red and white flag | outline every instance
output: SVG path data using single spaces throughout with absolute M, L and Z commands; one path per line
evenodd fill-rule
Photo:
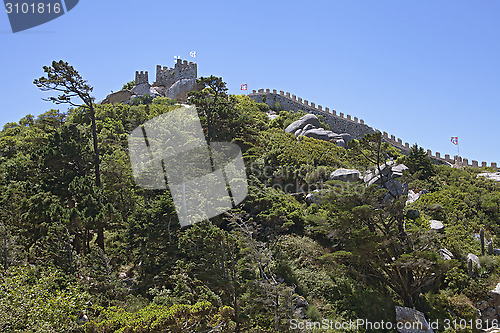
M 454 145 L 458 145 L 458 137 L 451 137 L 451 141 Z
M 241 90 L 247 90 L 247 84 L 241 84 Z

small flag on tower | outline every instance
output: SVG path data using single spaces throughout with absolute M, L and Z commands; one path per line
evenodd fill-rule
M 451 137 L 451 141 L 454 145 L 458 145 L 458 137 Z
M 247 90 L 247 84 L 241 84 L 241 90 Z

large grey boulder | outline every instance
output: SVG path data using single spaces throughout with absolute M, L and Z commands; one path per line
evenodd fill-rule
M 419 199 L 422 193 L 423 192 L 415 193 L 413 190 L 409 190 L 408 193 L 408 197 L 405 205 L 409 205 L 409 204 L 413 203 Z
M 387 188 L 391 194 L 397 197 L 401 196 L 402 195 L 406 195 L 408 192 L 408 184 L 399 182 L 398 180 L 394 179 L 390 179 L 385 182 L 386 189 Z
M 115 92 L 108 95 L 107 96 L 101 103 L 102 104 L 108 104 L 124 103 L 130 100 L 131 96 L 132 96 L 132 92 L 128 90 L 120 90 L 122 91 Z
M 387 162 L 381 165 L 380 164 L 380 168 L 376 167 L 372 171 L 367 173 L 364 178 L 365 183 L 369 183 L 372 179 L 377 177 L 380 178 L 380 174 L 387 176 L 392 172 L 392 167 L 395 163 L 395 161 L 387 161 Z M 372 184 L 374 183 L 373 181 Z
M 177 101 L 186 100 L 187 93 L 191 91 L 196 90 L 196 79 L 192 78 L 193 79 L 182 79 L 177 81 L 171 86 L 166 90 L 164 96 L 172 99 Z
M 295 136 L 297 137 L 304 133 L 304 132 L 315 128 L 313 125 L 309 124 L 306 125 L 302 128 L 297 129 L 297 131 L 295 131 Z
M 305 125 L 302 129 L 302 131 L 305 131 L 316 128 L 316 127 L 311 124 L 309 124 Z
M 436 220 L 431 220 L 430 223 L 430 229 L 433 230 L 440 232 L 444 230 L 445 226 L 444 226 L 443 222 Z
M 340 147 L 347 148 L 346 146 L 346 142 L 342 139 L 335 141 L 335 144 Z
M 476 255 L 469 253 L 467 256 L 467 264 L 469 276 L 473 277 L 475 268 L 480 269 L 481 267 L 479 259 Z
M 134 95 L 141 96 L 147 93 L 148 95 L 150 92 L 151 85 L 148 83 L 142 83 L 144 84 L 135 85 L 131 90 L 131 91 Z
M 500 181 L 500 172 L 485 172 L 477 175 L 477 178 L 482 177 L 486 178 L 484 179 L 489 179 L 495 181 Z
M 397 196 L 405 195 L 409 192 L 408 184 L 399 182 L 391 173 L 391 167 L 385 164 L 381 166 L 380 170 L 383 176 L 381 176 L 379 170 L 377 169 L 373 172 L 369 172 L 364 176 L 363 181 L 365 182 L 366 186 L 370 186 L 374 184 L 383 185 L 382 177 L 384 177 L 385 185 L 388 190 L 394 195 Z
M 316 115 L 312 114 L 307 114 L 302 117 L 298 120 L 289 125 L 285 130 L 288 133 L 295 133 L 297 129 L 301 129 L 305 127 L 307 124 L 311 124 L 315 127 L 320 127 L 321 125 Z
M 361 173 L 358 170 L 354 169 L 338 169 L 336 170 L 330 174 L 330 180 L 338 180 L 346 182 L 355 182 L 359 181 L 361 177 Z
M 354 139 L 352 138 L 351 134 L 347 133 L 343 133 L 339 134 L 342 139 L 343 140 L 344 140 L 346 144 L 350 141 Z
M 409 169 L 406 165 L 402 164 L 400 164 L 393 166 L 391 169 L 393 176 L 402 176 L 404 171 Z
M 417 310 L 406 307 L 395 306 L 396 314 L 396 320 L 397 324 L 398 332 L 403 333 L 432 333 L 434 332 L 426 320 L 424 314 Z
M 333 133 L 332 131 L 328 131 L 322 128 L 314 128 L 302 132 L 299 136 L 304 136 L 313 138 L 326 141 L 333 140 L 337 140 L 342 138 L 337 134 Z
M 320 205 L 321 205 L 323 197 L 324 197 L 324 193 L 323 193 L 319 190 L 314 190 L 314 191 L 307 194 L 305 198 L 306 202 L 309 203 L 314 203 Z
M 439 254 L 442 260 L 450 260 L 454 259 L 454 256 L 448 249 L 444 248 L 439 250 L 438 249 L 438 254 Z
M 392 172 L 392 167 L 394 166 L 396 162 L 392 160 L 390 160 L 380 166 L 380 171 L 383 175 L 387 175 Z M 377 174 L 379 174 L 379 170 L 377 167 L 375 170 L 376 175 Z
M 493 299 L 493 300 L 495 307 L 496 307 L 500 306 L 500 283 L 498 283 L 494 289 L 489 291 L 489 297 L 490 295 Z
M 132 94 L 131 98 L 142 96 L 146 94 L 150 95 L 153 98 L 163 96 L 164 91 L 163 87 L 158 87 L 152 86 L 148 83 L 138 85 L 134 86 L 131 90 Z
M 272 120 L 280 116 L 278 115 L 273 112 L 268 112 L 267 115 L 270 121 L 271 120 Z

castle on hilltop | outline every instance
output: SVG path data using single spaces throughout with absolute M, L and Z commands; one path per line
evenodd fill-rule
M 156 65 L 156 80 L 153 84 L 149 84 L 148 71 L 135 71 L 135 86 L 129 90 L 125 89 L 108 95 L 101 103 L 120 103 L 129 104 L 133 98 L 140 97 L 147 94 L 152 97 L 167 97 L 179 102 L 186 101 L 187 92 L 201 90 L 205 86 L 197 84 L 197 63 L 177 59 L 175 66 L 171 68 Z M 371 127 L 365 124 L 364 120 L 341 112 L 339 114 L 335 111 L 296 96 L 288 92 L 266 89 L 258 89 L 247 95 L 256 102 L 265 103 L 272 107 L 278 103 L 282 109 L 290 111 L 300 110 L 310 113 L 323 116 L 325 121 L 329 126 L 331 130 L 337 133 L 347 133 L 356 139 L 361 139 L 364 135 L 376 132 L 381 132 L 384 141 L 389 143 L 400 150 L 403 154 L 408 154 L 410 150 L 410 144 L 395 136 Z M 451 165 L 477 167 L 487 167 L 488 163 L 474 160 L 469 163 L 468 159 L 457 156 L 451 157 L 447 154 L 443 156 L 437 151 L 434 156 L 430 149 L 426 153 L 436 162 Z M 489 165 L 492 169 L 500 170 L 497 163 L 493 162 Z
M 194 90 L 200 89 L 196 83 L 197 73 L 197 64 L 193 62 L 189 62 L 185 60 L 177 59 L 176 65 L 172 68 L 159 65 L 156 66 L 156 81 L 151 84 L 149 82 L 149 75 L 148 71 L 136 71 L 135 76 L 135 86 L 130 90 L 122 90 L 108 95 L 100 104 L 112 103 L 122 103 L 129 104 L 133 98 L 143 96 L 147 94 L 152 97 L 167 97 L 177 101 L 184 101 L 188 92 Z

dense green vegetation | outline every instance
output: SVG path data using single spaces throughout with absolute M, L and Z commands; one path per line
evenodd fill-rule
M 220 78 L 211 77 L 200 80 L 207 87 L 189 98 L 197 107 L 208 141 L 233 141 L 241 147 L 247 168 L 249 194 L 243 203 L 229 212 L 186 228 L 180 226 L 169 190 L 145 190 L 135 185 L 129 161 L 127 139 L 129 133 L 143 122 L 180 107 L 167 99 L 137 100 L 131 105 L 94 105 L 102 185 L 96 187 L 91 122 L 84 107 L 74 108 L 67 113 L 51 110 L 36 117 L 28 115 L 17 122 L 6 124 L 0 134 L 0 332 L 287 332 L 291 318 L 315 320 L 330 319 L 336 321 L 363 318 L 373 321 L 395 320 L 394 305 L 414 306 L 432 319 L 476 318 L 474 307 L 498 281 L 498 259 L 494 256 L 481 256 L 482 270 L 471 277 L 467 271 L 466 257 L 468 253 L 481 254 L 480 243 L 472 236 L 482 228 L 496 247 L 500 247 L 500 184 L 476 177 L 479 170 L 435 166 L 416 145 L 407 157 L 383 143 L 377 134 L 352 143 L 348 150 L 331 143 L 310 138 L 297 139 L 282 129 L 303 114 L 281 111 L 278 118 L 269 122 L 267 105 L 256 103 L 246 96 L 227 95 L 225 85 Z M 429 193 L 405 207 L 406 195 L 388 196 L 386 188 L 329 181 L 329 174 L 337 168 L 354 168 L 365 171 L 391 158 L 403 162 L 411 169 L 402 177 L 412 190 L 428 189 Z M 322 189 L 321 203 L 307 203 L 302 192 Z M 430 219 L 442 220 L 446 227 L 443 234 L 428 230 Z M 450 250 L 456 259 L 443 261 L 436 251 L 442 248 Z M 104 229 L 104 251 L 98 243 L 98 230 Z M 420 216 L 409 216 L 408 210 L 418 210 Z

